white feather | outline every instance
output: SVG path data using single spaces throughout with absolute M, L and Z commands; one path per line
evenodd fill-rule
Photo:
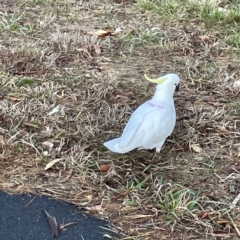
M 122 135 L 118 138 L 105 142 L 104 145 L 110 150 L 114 152 L 121 153 L 125 153 L 130 151 L 136 148 L 141 149 L 151 149 L 156 148 L 156 151 L 159 152 L 166 139 L 172 132 L 174 128 L 176 121 L 176 115 L 174 103 L 173 99 L 173 95 L 175 91 L 176 86 L 179 82 L 179 77 L 175 74 L 168 74 L 160 79 L 164 79 L 164 82 L 158 85 L 155 93 L 152 99 L 144 103 L 138 107 L 132 115 L 124 129 Z

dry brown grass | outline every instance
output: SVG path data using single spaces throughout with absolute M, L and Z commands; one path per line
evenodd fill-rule
M 0 164 L 0 188 L 8 192 L 43 194 L 72 203 L 79 207 L 93 212 L 97 216 L 109 220 L 121 239 L 220 239 L 226 237 L 233 239 L 239 238 L 239 227 L 240 208 L 238 202 L 233 209 L 229 209 L 239 190 L 240 107 L 239 92 L 232 87 L 234 82 L 239 79 L 240 72 L 239 61 L 239 48 L 226 45 L 226 38 L 218 32 L 218 28 L 206 28 L 203 21 L 197 21 L 190 25 L 182 14 L 180 23 L 172 18 L 165 22 L 151 11 L 145 11 L 132 2 L 119 4 L 107 0 L 86 2 L 64 1 L 21 0 L 17 2 L 2 1 L 0 52 L 1 87 L 0 100 L 0 143 L 1 147 Z M 175 72 L 181 76 L 181 91 L 176 93 L 177 124 L 173 134 L 168 140 L 159 155 L 151 151 L 136 151 L 123 155 L 111 153 L 103 147 L 103 142 L 120 134 L 131 112 L 154 93 L 154 85 L 149 84 L 142 78 L 145 72 L 154 77 L 169 72 Z M 115 29 L 120 26 L 124 31 L 117 35 L 99 39 L 92 33 L 100 29 Z M 57 164 L 44 171 L 47 164 L 58 158 Z M 102 52 L 100 56 L 95 53 L 94 45 L 100 45 Z M 103 165 L 111 166 L 107 172 L 103 171 Z

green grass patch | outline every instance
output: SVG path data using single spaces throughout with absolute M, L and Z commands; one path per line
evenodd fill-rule
M 239 29 L 240 15 L 240 9 L 239 2 L 235 1 L 228 2 L 230 1 L 221 2 L 223 1 L 199 0 L 176 0 L 172 1 L 162 0 L 153 1 L 149 0 L 141 0 L 137 2 L 137 7 L 145 11 L 151 12 L 159 16 L 160 20 L 166 20 L 170 23 L 176 23 L 176 21 L 181 21 L 194 23 L 198 24 L 200 22 L 204 23 L 206 28 L 217 30 L 220 33 L 226 38 L 226 43 L 231 46 L 238 46 L 239 42 L 239 36 L 236 34 L 229 36 L 229 29 Z
M 226 43 L 230 46 L 234 47 L 239 48 L 240 44 L 240 37 L 239 32 L 235 32 L 233 33 L 228 36 L 226 36 Z
M 164 216 L 168 223 L 172 223 L 181 218 L 181 216 L 189 211 L 193 211 L 197 203 L 196 194 L 195 192 L 182 186 L 178 184 L 173 184 L 175 185 L 166 185 L 162 187 L 162 191 L 157 194 L 158 200 L 157 207 L 160 208 Z
M 136 32 L 133 32 L 125 36 L 121 39 L 122 43 L 121 42 L 121 47 L 124 52 L 131 52 L 137 47 L 151 45 L 157 45 L 162 48 L 165 49 L 169 49 L 171 48 L 171 44 L 170 40 L 168 36 L 163 36 L 165 35 L 156 29 L 147 29 L 145 30 L 140 30 Z
M 0 30 L 3 32 L 7 32 L 14 31 L 12 32 L 19 30 L 21 27 L 21 22 L 23 18 L 23 14 L 7 13 L 5 13 L 5 14 L 2 18 L 0 22 Z
M 232 105 L 231 114 L 234 115 L 239 115 L 240 113 L 240 98 L 239 98 L 233 102 Z

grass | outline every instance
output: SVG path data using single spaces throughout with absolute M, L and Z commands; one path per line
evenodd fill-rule
M 234 107 L 230 110 L 232 110 L 232 114 L 237 115 L 239 115 L 240 113 L 240 99 L 236 99 L 233 103 L 232 106 Z
M 200 0 L 202 1 L 194 0 L 168 1 L 163 0 L 163 1 L 140 0 L 137 4 L 139 8 L 159 15 L 160 19 L 171 20 L 175 22 L 178 21 L 183 21 L 186 25 L 188 18 L 193 23 L 195 23 L 202 28 L 202 24 L 208 29 L 216 29 L 220 35 L 221 33 L 225 41 L 228 45 L 233 46 L 238 46 L 239 42 L 239 38 L 235 32 L 237 28 L 239 31 L 240 12 L 239 1 L 222 1 Z
M 192 191 L 176 184 L 176 186 L 172 186 L 168 184 L 167 189 L 157 194 L 158 200 L 155 200 L 159 202 L 157 205 L 161 210 L 165 219 L 166 220 L 168 224 L 172 224 L 183 217 L 183 214 L 189 211 L 193 211 L 194 208 L 197 203 L 197 198 L 193 201 L 191 201 L 191 197 L 192 199 L 196 194 Z M 166 188 L 166 186 L 162 185 L 161 188 L 162 189 Z
M 104 210 L 102 214 L 95 211 L 96 216 L 107 219 L 119 234 L 118 239 L 183 239 L 187 236 L 198 239 L 222 239 L 226 237 L 233 239 L 240 237 L 238 219 L 240 215 L 239 203 L 229 208 L 238 195 L 239 163 L 239 118 L 240 108 L 238 90 L 232 86 L 239 80 L 239 21 L 240 17 L 238 1 L 197 1 L 193 0 L 171 1 L 160 1 L 140 0 L 133 2 L 119 4 L 107 0 L 78 3 L 73 1 L 37 1 L 23 0 L 14 4 L 13 10 L 3 12 L 0 27 L 2 31 L 1 54 L 0 133 L 0 167 L 1 173 L 0 188 L 8 192 L 21 193 L 31 192 L 46 195 L 72 203 L 81 208 L 89 209 L 100 204 Z M 159 156 L 153 151 L 135 151 L 122 155 L 111 153 L 103 146 L 103 142 L 119 135 L 133 110 L 153 94 L 155 87 L 144 80 L 144 72 L 153 77 L 175 71 L 181 78 L 180 92 L 175 93 L 177 116 L 177 123 L 173 133 L 165 144 Z M 114 30 L 119 27 L 124 31 L 101 38 L 94 34 L 97 30 Z M 45 170 L 46 164 L 58 159 L 49 169 Z M 96 45 L 102 49 L 100 55 L 95 52 Z M 22 4 L 29 10 L 23 13 Z

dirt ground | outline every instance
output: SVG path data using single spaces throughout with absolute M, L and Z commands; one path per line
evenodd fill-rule
M 239 202 L 240 172 L 240 98 L 239 35 L 240 11 L 237 1 L 175 0 L 171 2 L 164 0 L 119 1 L 115 0 L 90 1 L 40 0 L 20 0 L 16 1 L 0 1 L 0 79 L 1 83 L 0 100 L 0 189 L 7 192 L 46 195 L 72 203 L 101 218 L 108 220 L 119 235 L 119 239 L 240 239 L 240 207 Z M 177 115 L 177 123 L 173 133 L 166 142 L 160 154 L 147 150 L 135 151 L 123 155 L 112 153 L 103 146 L 103 142 L 120 135 L 133 110 L 153 95 L 156 86 L 144 80 L 144 72 L 153 78 L 171 72 L 176 73 L 181 77 L 180 91 L 175 93 L 175 103 Z

